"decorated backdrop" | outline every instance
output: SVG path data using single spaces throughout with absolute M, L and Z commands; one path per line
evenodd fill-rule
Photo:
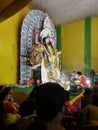
M 29 55 L 29 54 L 32 50 L 32 45 L 33 45 L 35 41 L 34 38 L 35 40 L 34 29 L 36 28 L 40 30 L 41 31 L 40 35 L 43 39 L 44 35 L 49 35 L 49 37 L 50 37 L 52 41 L 51 40 L 53 48 L 56 48 L 56 33 L 54 25 L 51 19 L 49 18 L 48 14 L 42 11 L 38 10 L 32 10 L 32 11 L 28 13 L 23 21 L 22 27 L 21 30 L 21 38 L 20 55 L 20 84 L 26 84 L 29 79 L 30 81 L 31 77 L 31 67 L 27 59 L 28 59 Z

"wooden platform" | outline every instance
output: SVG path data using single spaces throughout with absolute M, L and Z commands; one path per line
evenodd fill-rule
M 13 92 L 12 96 L 15 102 L 19 104 L 21 104 L 26 98 L 27 100 L 28 94 L 21 92 Z
M 18 88 L 13 91 L 13 97 L 14 101 L 18 103 L 19 104 L 23 101 L 28 97 L 30 92 L 32 91 L 33 87 L 32 88 L 30 87 L 28 88 Z M 70 103 L 71 104 L 73 104 L 77 98 L 81 97 L 82 96 L 84 91 L 83 90 L 80 94 L 73 96 L 71 96 L 70 100 L 71 98 Z

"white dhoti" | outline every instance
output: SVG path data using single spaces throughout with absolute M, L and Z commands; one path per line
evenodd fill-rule
M 49 82 L 49 78 L 48 77 L 46 67 L 45 69 L 44 59 L 42 58 L 41 71 L 41 75 L 42 83 L 44 83 Z

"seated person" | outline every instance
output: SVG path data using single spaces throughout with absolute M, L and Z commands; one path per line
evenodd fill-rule
M 7 97 L 9 102 L 10 102 L 18 109 L 19 108 L 19 104 L 13 101 L 15 100 L 13 98 L 12 95 L 13 92 L 12 87 L 8 86 L 9 87 L 6 87 L 2 90 L 8 93 L 8 96 Z
M 93 69 L 92 68 L 89 72 L 89 77 L 91 81 L 91 87 L 93 87 L 94 83 L 95 70 Z
M 36 93 L 36 108 L 37 118 L 41 120 L 45 123 L 46 128 L 49 130 L 66 130 L 62 127 L 61 123 L 63 118 L 63 114 L 65 110 L 64 107 L 65 109 L 64 103 L 66 98 L 66 94 L 64 90 L 65 89 L 60 86 L 60 85 L 56 83 L 52 83 L 48 82 L 49 83 L 42 84 L 37 88 Z
M 74 70 L 71 74 L 70 80 L 73 84 L 74 82 L 74 81 L 77 77 L 77 72 L 75 71 Z
M 7 91 L 3 91 L 1 92 L 0 93 L 0 101 L 2 104 L 2 106 L 4 114 L 11 113 L 18 113 L 18 109 L 17 108 L 12 102 L 8 101 L 8 97 L 9 95 Z
M 35 104 L 33 99 L 27 99 L 25 100 L 21 103 L 19 108 L 19 112 L 22 118 L 23 117 L 33 116 L 35 108 Z
M 94 76 L 94 77 L 93 81 L 94 79 L 94 83 L 97 82 L 98 82 L 98 72 L 96 72 Z
M 85 92 L 84 92 L 82 97 L 81 98 L 81 108 L 83 108 L 87 105 L 92 104 L 93 100 L 92 96 L 93 92 L 92 89 L 88 88 L 85 88 Z
M 88 88 L 90 86 L 85 82 L 87 81 L 87 77 L 86 76 L 82 74 L 83 73 L 79 71 L 78 73 L 77 71 L 78 78 L 80 81 L 80 83 L 84 88 Z
M 82 117 L 81 122 L 83 124 L 89 124 L 87 123 L 94 124 L 98 124 L 98 106 L 90 105 L 88 105 L 83 109 L 82 113 Z
M 19 120 L 20 116 L 18 113 L 18 111 L 17 107 L 14 106 L 13 103 L 8 101 L 8 92 L 7 91 L 3 91 L 1 92 L 0 93 L 0 119 L 2 122 L 2 124 L 6 125 L 10 124 L 14 124 L 15 123 Z
M 27 99 L 25 100 L 21 103 L 19 108 L 19 112 L 21 116 L 20 120 L 18 120 L 18 122 L 16 124 L 15 130 L 26 130 L 29 125 L 33 122 L 34 122 L 36 115 L 35 113 L 34 115 L 35 105 L 35 104 L 33 100 L 31 99 Z
M 93 95 L 93 101 L 92 105 L 87 105 L 87 106 L 83 108 L 81 116 L 81 124 L 88 124 L 86 123 L 94 124 L 98 124 L 98 102 L 97 104 L 98 100 L 98 95 L 96 99 Z M 96 100 L 97 98 L 97 102 Z
M 88 105 L 91 105 L 93 102 L 93 90 L 89 88 L 85 88 L 85 90 L 83 94 L 80 98 L 80 107 L 77 112 L 76 115 L 78 119 L 79 124 L 81 121 L 81 116 L 83 108 L 84 108 Z
M 8 99 L 9 101 L 13 101 L 14 99 L 12 97 L 12 87 L 6 87 L 2 90 L 8 92 Z

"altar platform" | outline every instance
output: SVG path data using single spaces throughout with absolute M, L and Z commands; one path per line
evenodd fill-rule
M 20 87 L 22 88 L 17 87 L 13 87 L 13 97 L 15 100 L 15 101 L 19 103 L 19 104 L 28 97 L 30 92 L 33 90 L 34 86 L 30 87 L 22 87 L 24 88 Z M 70 104 L 73 104 L 77 99 L 83 95 L 84 90 L 83 89 L 81 93 L 76 93 L 73 95 L 72 93 L 70 96 L 70 102 L 69 100 Z

